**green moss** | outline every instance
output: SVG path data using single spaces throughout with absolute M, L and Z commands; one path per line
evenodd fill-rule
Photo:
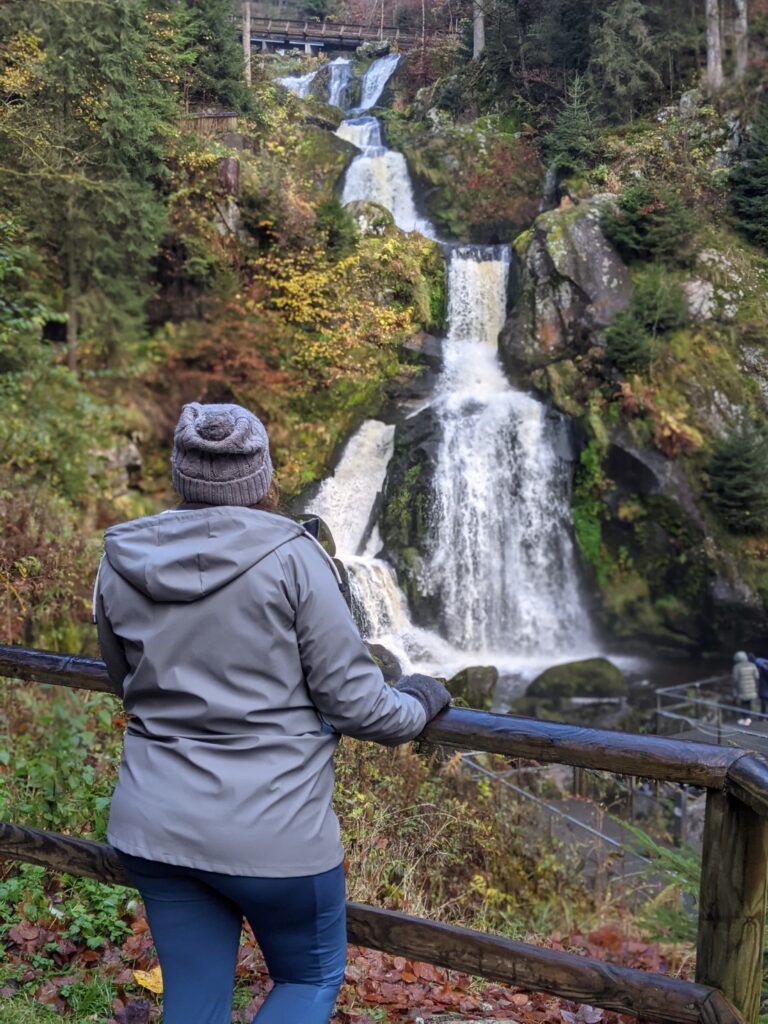
M 602 539 L 602 521 L 606 516 L 606 510 L 602 500 L 602 492 L 606 485 L 602 464 L 605 448 L 600 439 L 594 437 L 581 453 L 575 479 L 572 500 L 572 518 L 576 540 L 582 555 L 593 570 L 599 587 L 603 588 L 607 583 L 613 568 L 613 560 L 609 555 Z
M 621 671 L 606 658 L 591 658 L 554 666 L 546 670 L 533 681 L 527 691 L 526 696 L 543 698 L 556 707 L 564 700 L 574 696 L 605 697 L 624 696 L 628 691 L 628 686 Z

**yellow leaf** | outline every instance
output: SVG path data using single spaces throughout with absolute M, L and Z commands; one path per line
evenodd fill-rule
M 163 990 L 163 985 L 161 969 L 159 965 L 148 971 L 133 971 L 133 975 L 136 982 L 141 986 L 156 994 L 162 994 Z

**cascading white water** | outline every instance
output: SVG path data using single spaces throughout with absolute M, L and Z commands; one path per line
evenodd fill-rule
M 390 211 L 397 226 L 405 232 L 417 231 L 429 238 L 436 238 L 431 224 L 417 212 L 407 162 L 401 153 L 387 149 L 382 142 L 380 122 L 375 117 L 362 117 L 342 122 L 336 134 L 363 150 L 351 163 L 346 172 L 342 193 L 342 201 L 344 205 L 355 200 L 363 200 L 376 203 Z
M 361 98 L 360 105 L 356 108 L 356 112 L 364 112 L 374 107 L 380 98 L 386 85 L 394 72 L 400 60 L 400 54 L 390 54 L 372 62 L 362 78 L 361 87 Z
M 330 63 L 329 97 L 328 101 L 330 105 L 334 105 L 342 109 L 346 109 L 347 94 L 352 75 L 352 63 L 351 59 L 339 57 Z
M 563 420 L 531 397 L 510 387 L 497 356 L 497 341 L 506 313 L 507 250 L 499 247 L 462 246 L 450 253 L 448 288 L 448 332 L 444 347 L 444 363 L 435 403 L 442 432 L 434 480 L 434 503 L 429 526 L 430 552 L 421 578 L 424 591 L 438 597 L 444 634 L 456 646 L 499 655 L 553 653 L 589 646 L 592 631 L 582 603 L 570 533 L 570 465 L 561 454 L 569 445 Z
M 394 427 L 375 420 L 369 420 L 349 439 L 334 474 L 325 480 L 311 505 L 311 511 L 322 518 L 329 527 L 336 543 L 337 551 L 349 574 L 353 605 L 364 636 L 385 645 L 397 655 L 404 667 L 410 667 L 412 658 L 442 658 L 444 663 L 456 661 L 459 656 L 437 637 L 411 623 L 406 600 L 398 585 L 394 570 L 388 562 L 377 557 L 382 545 L 378 529 L 373 522 L 386 472 L 394 447 Z
M 448 332 L 434 404 L 441 431 L 430 523 L 430 549 L 422 570 L 421 589 L 436 597 L 441 610 L 441 636 L 414 625 L 392 568 L 380 555 L 381 541 L 374 521 L 381 488 L 393 447 L 393 428 L 371 420 L 350 440 L 335 475 L 324 483 L 312 507 L 332 527 L 339 554 L 349 569 L 353 598 L 366 638 L 385 644 L 408 666 L 454 671 L 462 665 L 492 662 L 512 671 L 593 649 L 590 622 L 583 608 L 570 535 L 568 438 L 563 419 L 532 397 L 511 387 L 498 360 L 497 339 L 505 319 L 509 251 L 506 247 L 456 246 L 448 249 Z M 380 122 L 372 116 L 344 120 L 336 133 L 362 150 L 349 166 L 344 180 L 342 203 L 360 200 L 377 203 L 390 211 L 399 228 L 437 238 L 432 224 L 418 214 L 406 160 L 383 144 Z M 398 60 L 395 54 L 374 63 L 364 77 L 361 110 L 375 105 Z
M 276 78 L 276 81 L 301 98 L 306 98 L 308 97 L 311 84 L 318 72 L 314 71 L 301 76 L 289 76 Z

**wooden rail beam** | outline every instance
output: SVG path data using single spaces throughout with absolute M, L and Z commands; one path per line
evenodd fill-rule
M 428 724 L 421 738 L 435 744 L 582 767 L 647 778 L 654 778 L 721 790 L 726 787 L 730 768 L 744 757 L 744 750 L 648 735 L 638 735 L 451 707 Z M 14 646 L 0 645 L 0 675 L 109 692 L 104 662 Z M 758 801 L 759 772 L 765 772 L 766 788 L 765 804 L 768 811 L 768 763 L 756 755 L 750 755 L 751 772 L 744 766 L 734 784 L 734 795 L 750 792 L 750 799 Z
M 637 1016 L 665 1024 L 742 1024 L 742 1017 L 715 988 L 580 956 L 536 947 L 471 930 L 359 904 L 348 903 L 348 937 L 351 942 L 525 988 Z M 54 871 L 80 875 L 111 884 L 128 884 L 115 850 L 107 845 L 0 821 L 0 857 L 40 864 Z

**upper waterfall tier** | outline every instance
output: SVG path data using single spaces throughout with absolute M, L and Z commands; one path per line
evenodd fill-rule
M 347 109 L 348 91 L 352 76 L 352 63 L 351 59 L 339 57 L 330 63 L 329 97 L 328 102 L 343 110 Z
M 276 81 L 294 93 L 301 98 L 307 98 L 311 84 L 318 72 L 314 71 L 301 76 L 288 76 L 276 78 Z
M 400 60 L 400 54 L 391 54 L 373 61 L 361 79 L 361 102 L 354 112 L 363 113 L 376 105 Z M 328 80 L 328 103 L 344 110 L 348 110 L 349 88 L 352 80 L 353 70 L 351 59 L 339 57 L 325 66 L 331 71 Z M 321 69 L 303 75 L 279 77 L 275 80 L 301 98 L 309 97 L 311 84 Z
M 429 238 L 436 238 L 434 229 L 429 221 L 420 216 L 416 208 L 412 184 L 405 157 L 400 153 L 383 147 L 380 122 L 375 117 L 364 117 L 344 121 L 336 132 L 339 136 L 358 146 L 363 152 L 352 161 L 346 172 L 342 194 L 342 204 L 357 200 L 375 202 L 390 211 L 397 226 L 405 232 L 417 231 Z
M 364 112 L 375 106 L 383 93 L 385 87 L 392 76 L 400 60 L 400 54 L 390 54 L 372 62 L 362 78 L 361 89 L 361 101 L 357 111 Z

